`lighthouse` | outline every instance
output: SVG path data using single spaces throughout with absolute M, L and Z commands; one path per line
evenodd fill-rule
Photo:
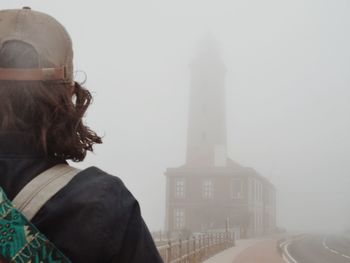
M 211 38 L 207 38 L 200 46 L 197 54 L 190 64 L 191 76 L 187 139 L 187 152 L 186 161 L 188 165 L 199 166 L 225 166 L 227 157 L 226 151 L 227 147 L 226 122 L 225 82 L 226 69 L 222 59 L 215 39 Z
M 166 205 L 165 226 L 166 230 L 173 234 L 204 232 L 224 229 L 228 221 L 230 228 L 235 230 L 237 235 L 246 237 L 262 235 L 274 231 L 276 226 L 276 195 L 275 187 L 265 178 L 252 168 L 243 166 L 230 159 L 227 153 L 226 102 L 226 90 L 225 79 L 227 72 L 219 47 L 214 38 L 209 37 L 200 43 L 196 54 L 190 64 L 190 82 L 186 161 L 181 167 L 168 168 L 165 173 L 166 179 Z

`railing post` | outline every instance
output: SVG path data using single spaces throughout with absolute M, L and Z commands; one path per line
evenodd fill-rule
M 226 236 L 224 232 L 222 234 L 222 246 L 223 244 L 222 249 L 226 249 Z
M 178 257 L 180 258 L 180 262 L 182 262 L 182 258 L 181 260 L 182 256 L 182 240 L 180 237 L 179 242 L 179 246 Z
M 234 230 L 233 235 L 233 246 L 236 246 L 236 233 Z
M 202 249 L 203 251 L 202 255 L 201 260 L 204 260 L 206 255 L 206 251 L 205 240 L 205 233 L 202 237 Z
M 209 236 L 209 249 L 210 255 L 213 255 L 213 233 L 210 233 Z
M 202 234 L 199 239 L 199 243 L 198 248 L 199 246 L 199 259 L 198 257 L 199 262 L 202 261 L 203 247 L 203 234 Z
M 194 236 L 191 238 L 193 238 L 192 245 L 192 251 L 193 251 L 191 259 L 191 263 L 194 263 L 195 262 L 196 252 L 196 241 Z
M 201 246 L 202 248 L 201 259 L 202 261 L 205 257 L 206 250 L 205 249 L 205 234 L 203 234 L 201 238 Z
M 227 248 L 226 247 L 226 242 L 225 233 L 222 233 L 222 239 L 223 249 Z
M 194 261 L 192 261 L 196 263 L 198 260 L 198 251 L 196 246 L 198 246 L 197 238 L 195 236 L 194 239 Z
M 197 253 L 196 262 L 200 262 L 201 250 L 201 237 L 200 235 L 198 236 L 196 242 L 197 240 Z
M 202 261 L 205 257 L 206 253 L 205 238 L 205 234 L 203 234 L 202 237 L 202 252 L 203 250 L 202 254 L 201 259 Z
M 170 263 L 172 259 L 172 253 L 171 248 L 172 250 L 171 240 L 168 241 L 168 246 L 166 254 L 166 263 Z
M 221 234 L 224 234 L 220 232 L 219 234 L 220 238 L 220 251 L 223 247 L 223 235 Z
M 216 250 L 220 250 L 221 248 L 221 233 L 217 233 L 218 239 L 218 249 Z
M 209 246 L 209 233 L 207 233 L 206 238 L 206 244 L 207 242 L 206 249 L 206 255 L 204 256 L 209 257 L 210 253 Z
M 230 232 L 227 232 L 226 235 L 226 244 L 227 248 L 230 247 L 230 240 L 231 240 L 230 236 Z
M 190 237 L 188 237 L 187 242 L 187 254 L 185 262 L 190 262 Z

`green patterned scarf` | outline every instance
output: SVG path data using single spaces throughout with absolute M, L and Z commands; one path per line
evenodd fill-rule
M 71 261 L 58 250 L 53 243 L 52 243 L 42 234 L 39 231 L 34 225 L 25 218 L 23 214 L 14 208 L 12 204 L 8 199 L 2 188 L 0 186 L 0 262 L 31 263 L 70 263 Z

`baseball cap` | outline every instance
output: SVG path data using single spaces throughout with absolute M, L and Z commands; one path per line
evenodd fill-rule
M 21 9 L 0 10 L 0 51 L 6 42 L 11 41 L 19 41 L 31 45 L 37 53 L 39 64 L 39 68 L 0 68 L 0 80 L 36 81 L 47 80 L 54 80 L 73 81 L 73 52 L 71 39 L 65 28 L 54 18 L 44 13 L 32 10 L 28 6 Z

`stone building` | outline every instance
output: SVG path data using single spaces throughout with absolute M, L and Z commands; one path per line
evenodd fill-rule
M 254 169 L 242 166 L 232 160 L 227 156 L 226 129 L 225 82 L 226 69 L 214 42 L 209 40 L 201 49 L 191 64 L 191 84 L 187 138 L 187 149 L 186 162 L 183 166 L 175 168 L 168 168 L 166 172 L 166 230 L 173 233 L 186 231 L 191 232 L 200 232 L 218 229 L 223 229 L 228 221 L 230 227 L 239 228 L 242 236 L 254 236 L 272 232 L 276 227 L 275 188 L 268 180 L 257 173 Z

